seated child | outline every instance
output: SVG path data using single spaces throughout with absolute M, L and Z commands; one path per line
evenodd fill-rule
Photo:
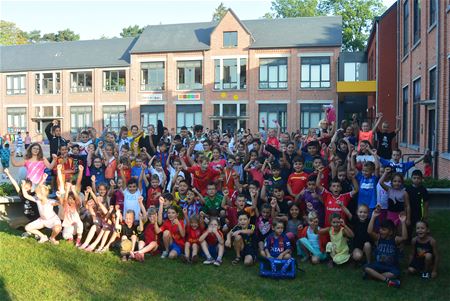
M 225 242 L 225 246 L 231 248 L 233 245 L 236 255 L 235 259 L 232 262 L 233 265 L 237 265 L 240 261 L 243 256 L 244 260 L 244 264 L 248 266 L 252 265 L 255 261 L 256 257 L 256 252 L 254 244 L 254 234 L 255 226 L 250 224 L 250 219 L 247 213 L 241 211 L 238 215 L 238 224 L 227 234 L 227 238 Z
M 362 204 L 358 207 L 357 212 L 357 216 L 352 216 L 350 217 L 352 228 L 354 233 L 354 237 L 352 241 L 352 259 L 356 262 L 362 261 L 365 255 L 368 264 L 371 260 L 372 247 L 371 244 L 371 239 L 367 231 L 369 223 L 369 218 L 368 220 L 369 213 L 369 209 L 367 205 Z
M 308 215 L 308 222 L 309 226 L 305 227 L 300 231 L 299 236 L 300 237 L 297 243 L 297 251 L 302 261 L 307 261 L 310 257 L 312 264 L 317 264 L 326 259 L 327 255 L 325 251 L 326 247 L 327 239 L 327 234 L 325 233 L 323 234 L 319 233 L 319 220 L 318 216 L 316 212 L 310 212 Z
M 155 207 L 150 207 L 147 212 L 144 210 L 142 215 L 141 222 L 144 226 L 144 230 L 138 243 L 138 251 L 130 253 L 130 256 L 134 258 L 138 261 L 143 262 L 145 258 L 145 253 L 151 253 L 156 251 L 158 247 L 158 238 L 155 230 L 157 221 L 157 213 Z
M 167 258 L 174 259 L 181 255 L 184 248 L 185 240 L 185 230 L 184 223 L 180 222 L 177 217 L 178 215 L 176 207 L 170 205 L 167 209 L 167 215 L 168 219 L 164 221 L 164 222 L 160 228 L 158 224 L 155 225 L 156 234 L 163 233 L 162 239 L 163 237 L 164 250 L 160 258 Z M 158 210 L 161 211 L 161 209 Z
M 284 223 L 280 221 L 273 221 L 272 228 L 273 232 L 267 237 L 264 244 L 264 248 L 265 258 L 290 259 L 291 257 L 291 244 L 289 238 L 283 233 L 284 229 Z
M 326 250 L 329 254 L 332 260 L 329 261 L 329 267 L 333 267 L 334 264 L 340 265 L 346 263 L 350 258 L 348 243 L 348 238 L 353 238 L 354 234 L 352 230 L 348 227 L 338 213 L 335 213 L 330 216 L 331 227 L 325 228 L 318 231 L 321 233 L 329 233 L 330 237 L 330 242 L 326 246 Z
M 186 240 L 184 250 L 184 254 L 181 258 L 184 263 L 196 263 L 198 260 L 198 253 L 200 248 L 199 243 L 199 239 L 204 229 L 204 224 L 202 216 L 194 215 L 188 218 L 188 211 L 186 207 L 183 210 L 184 219 L 186 223 Z M 192 257 L 191 254 L 191 249 L 192 251 Z
M 428 224 L 426 221 L 420 221 L 416 223 L 416 234 L 417 236 L 412 239 L 412 246 L 414 250 L 413 254 L 411 256 L 408 271 L 411 274 L 420 273 L 422 279 L 428 279 L 437 277 L 437 272 L 439 260 L 439 256 L 437 248 L 437 244 L 434 238 L 430 236 Z
M 121 235 L 121 249 L 122 261 L 126 261 L 132 259 L 131 254 L 134 254 L 135 247 L 138 240 L 138 234 L 143 230 L 134 223 L 135 219 L 135 212 L 131 209 L 126 211 L 125 220 L 122 226 Z
M 201 245 L 202 250 L 206 257 L 206 259 L 203 263 L 207 265 L 212 264 L 216 266 L 220 266 L 222 262 L 222 258 L 224 253 L 224 238 L 222 233 L 219 228 L 219 223 L 217 218 L 211 218 L 209 222 L 207 230 L 200 236 L 199 241 Z

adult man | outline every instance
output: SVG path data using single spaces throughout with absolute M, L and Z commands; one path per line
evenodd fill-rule
M 61 136 L 61 128 L 58 121 L 53 119 L 52 123 L 50 123 L 46 126 L 45 131 L 47 137 L 49 141 L 50 149 L 50 155 L 57 154 L 60 147 L 60 146 L 69 144 L 68 143 L 68 141 Z

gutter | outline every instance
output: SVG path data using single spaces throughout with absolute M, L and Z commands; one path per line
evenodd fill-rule
M 375 108 L 375 112 L 374 121 L 376 118 L 377 113 L 378 115 L 378 109 L 379 89 L 379 20 L 376 20 L 376 45 L 376 91 Z
M 433 177 L 438 179 L 438 160 L 439 150 L 438 152 L 439 142 L 438 136 L 439 130 L 439 120 L 440 114 L 439 110 L 440 90 L 440 58 L 440 1 L 436 1 L 436 60 L 436 88 L 435 86 L 436 91 L 435 114 L 435 135 L 434 146 Z

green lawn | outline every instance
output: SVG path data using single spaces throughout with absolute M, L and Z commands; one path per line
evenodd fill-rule
M 438 278 L 427 282 L 415 277 L 404 275 L 402 279 L 402 289 L 387 288 L 384 283 L 361 280 L 361 270 L 350 265 L 331 269 L 324 264 L 319 266 L 303 265 L 304 272 L 300 272 L 295 280 L 275 280 L 259 278 L 257 267 L 247 268 L 241 266 L 235 267 L 231 265 L 231 255 L 226 257 L 223 265 L 219 268 L 200 264 L 187 266 L 178 261 L 163 260 L 158 257 L 147 258 L 144 264 L 133 262 L 121 262 L 119 257 L 113 252 L 105 255 L 85 253 L 64 242 L 57 246 L 48 244 L 40 245 L 33 239 L 21 240 L 18 232 L 10 229 L 4 223 L 0 223 L 0 300 L 103 300 L 107 299 L 120 300 L 293 300 L 378 300 L 382 299 L 397 300 L 450 300 L 450 257 L 447 252 L 450 248 L 449 231 L 450 211 L 432 212 L 430 222 L 434 237 L 438 240 L 442 258 Z

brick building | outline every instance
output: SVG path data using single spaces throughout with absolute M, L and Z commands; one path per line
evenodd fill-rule
M 273 120 L 278 120 L 284 130 L 293 131 L 300 128 L 304 132 L 310 127 L 315 127 L 324 115 L 322 106 L 329 103 L 337 104 L 336 84 L 337 78 L 337 62 L 342 40 L 341 17 L 321 17 L 242 21 L 230 10 L 220 22 L 213 22 L 148 26 L 139 37 L 133 38 L 55 43 L 1 47 L 0 86 L 0 104 L 1 108 L 0 133 L 27 130 L 42 137 L 43 129 L 52 119 L 61 118 L 63 132 L 72 135 L 85 127 L 93 126 L 100 130 L 108 125 L 116 129 L 125 124 L 155 124 L 158 119 L 163 120 L 168 129 L 202 124 L 206 127 L 228 129 L 249 128 L 254 131 L 261 127 L 262 118 L 269 121 L 269 126 L 274 126 Z

